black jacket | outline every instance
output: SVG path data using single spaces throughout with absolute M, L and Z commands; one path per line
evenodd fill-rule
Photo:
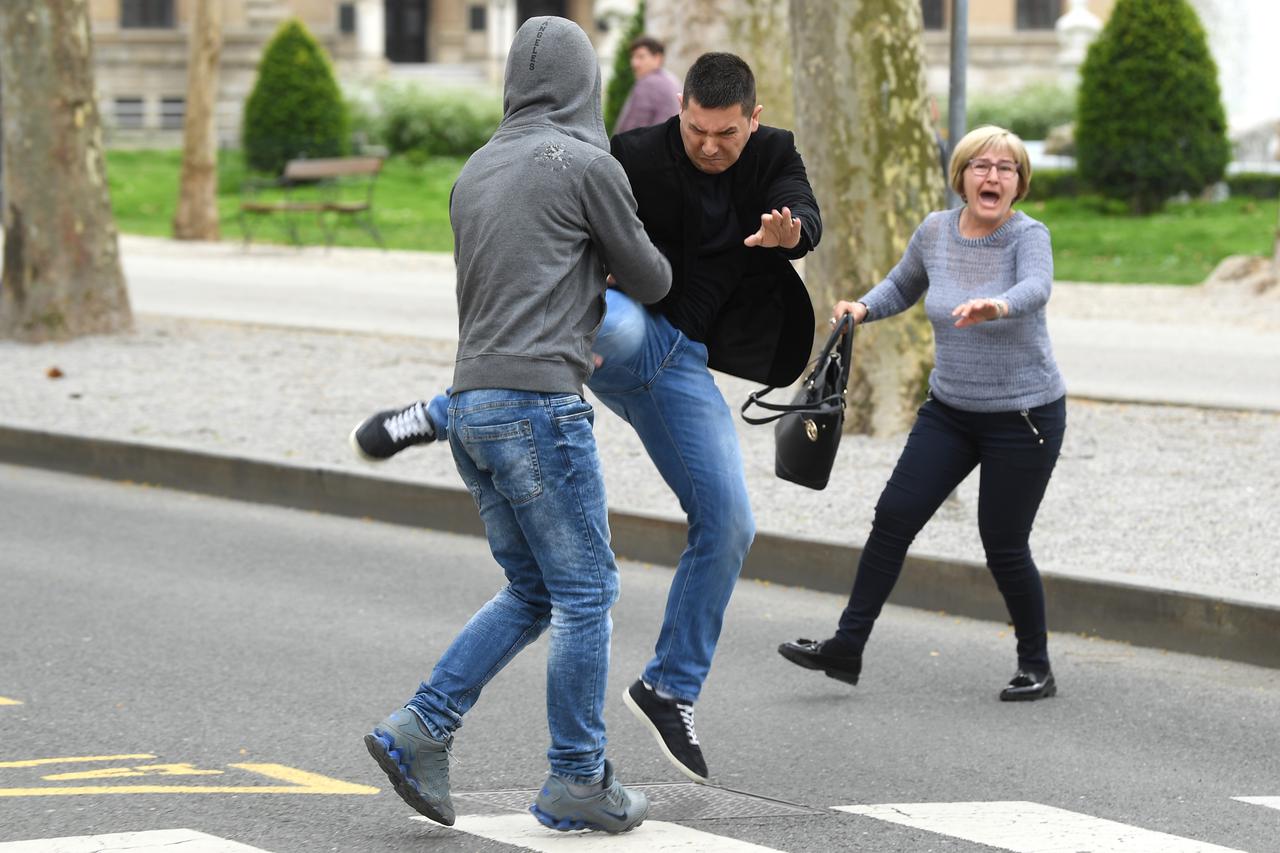
M 761 214 L 786 206 L 803 221 L 801 241 L 794 249 L 737 247 L 733 261 L 741 281 L 733 295 L 722 307 L 706 338 L 711 368 L 768 385 L 785 386 L 799 377 L 810 357 L 815 326 L 813 309 L 806 288 L 788 261 L 802 256 L 818 244 L 822 229 L 819 209 L 791 132 L 761 125 L 748 141 L 733 169 L 732 199 L 743 239 L 758 230 Z M 684 170 L 693 168 L 684 152 L 677 115 L 665 123 L 616 135 L 610 148 L 627 173 L 646 232 L 671 263 L 673 280 L 669 296 L 651 308 L 662 312 L 680 300 L 691 270 L 697 263 L 702 230 L 702 206 Z

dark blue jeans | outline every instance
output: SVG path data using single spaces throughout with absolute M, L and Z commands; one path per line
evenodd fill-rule
M 1022 412 L 974 413 L 957 409 L 931 397 L 922 405 L 903 452 L 877 504 L 871 532 L 862 554 L 850 599 L 840 619 L 836 640 L 853 649 L 863 649 L 874 623 L 899 576 L 910 544 L 943 502 L 976 466 L 980 469 L 978 524 L 989 568 L 1004 599 L 1016 632 L 1018 667 L 1044 673 L 1049 667 L 1044 593 L 1038 570 L 1032 558 L 1029 541 L 1032 525 L 1061 449 L 1066 423 L 1065 398 Z

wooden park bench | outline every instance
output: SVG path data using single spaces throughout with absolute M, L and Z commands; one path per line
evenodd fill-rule
M 297 223 L 300 217 L 314 215 L 324 234 L 326 247 L 332 245 L 337 223 L 344 217 L 363 227 L 381 247 L 386 248 L 373 218 L 373 195 L 375 183 L 384 159 L 376 155 L 331 158 L 288 160 L 281 178 L 272 181 L 248 181 L 242 186 L 239 221 L 246 245 L 251 241 L 254 224 L 262 217 L 279 214 L 283 219 L 294 245 L 302 245 Z

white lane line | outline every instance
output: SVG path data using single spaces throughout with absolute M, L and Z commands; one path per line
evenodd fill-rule
M 504 814 L 500 815 L 460 815 L 452 829 L 539 853 L 665 853 L 696 851 L 700 853 L 781 853 L 775 849 L 662 821 L 647 820 L 638 827 L 626 833 L 611 835 L 601 832 L 557 832 L 541 825 L 530 814 Z M 424 817 L 411 818 L 438 826 Z
M 1234 800 L 1250 804 L 1265 806 L 1271 808 L 1280 810 L 1280 796 L 1261 796 L 1257 797 L 1233 797 Z
M 1066 853 L 1070 851 L 1088 851 L 1092 853 L 1244 853 L 1237 850 L 1030 802 L 1004 802 L 929 803 L 882 804 L 863 806 L 836 806 L 835 809 L 1020 853 Z
M 188 829 L 150 831 L 56 838 L 11 842 L 0 842 L 0 853 L 108 853 L 112 851 L 127 851 L 131 853 L 267 853 L 261 849 Z

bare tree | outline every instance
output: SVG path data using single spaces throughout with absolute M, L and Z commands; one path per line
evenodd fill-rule
M 806 280 L 823 328 L 831 305 L 840 298 L 855 298 L 882 279 L 901 256 L 913 232 L 928 212 L 942 206 L 943 186 L 927 109 L 919 0 L 790 0 L 790 27 L 794 45 L 797 137 L 822 208 L 826 240 L 806 261 Z M 931 331 L 920 305 L 903 315 L 860 329 L 848 397 L 847 429 L 882 434 L 904 430 L 921 399 L 931 360 Z
M 0 5 L 0 85 L 4 93 L 4 255 L 0 299 L 0 336 L 37 341 L 124 330 L 133 322 L 118 251 L 118 239 L 108 193 L 101 129 L 93 82 L 91 33 L 85 0 L 4 0 Z
M 220 55 L 222 44 L 222 0 L 196 0 L 194 18 L 191 26 L 184 123 L 183 162 L 177 207 L 173 223 L 174 236 L 179 239 L 218 240 L 216 111 Z

